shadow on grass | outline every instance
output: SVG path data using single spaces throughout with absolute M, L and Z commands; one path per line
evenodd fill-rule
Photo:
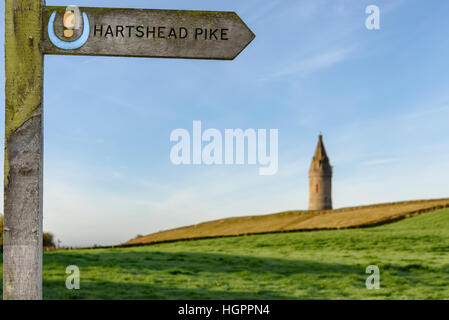
M 44 299 L 230 299 L 297 299 L 298 295 L 292 293 L 297 289 L 305 290 L 306 298 L 329 298 L 329 290 L 342 294 L 341 285 L 351 285 L 356 290 L 363 289 L 366 277 L 365 266 L 356 261 L 352 264 L 330 263 L 325 262 L 225 254 L 193 252 L 125 251 L 111 249 L 111 250 L 62 251 L 44 254 Z M 384 275 L 401 277 L 400 285 L 417 283 L 422 276 L 437 270 L 429 270 L 427 266 L 416 263 L 403 265 L 391 264 L 379 265 Z M 66 275 L 65 270 L 68 265 L 77 265 L 81 272 L 81 290 L 67 290 L 65 286 Z M 438 270 L 437 275 L 443 270 Z
M 320 278 L 337 282 L 344 275 L 363 275 L 364 269 L 359 266 L 331 263 L 261 257 L 192 252 L 124 251 L 116 250 L 107 251 L 91 250 L 93 251 L 55 252 L 44 255 L 44 298 L 49 299 L 230 299 L 296 299 L 295 295 L 288 295 L 289 287 L 309 286 L 302 289 L 308 291 L 320 283 L 300 283 L 299 279 L 311 278 L 316 280 Z M 66 290 L 64 269 L 69 265 L 77 265 L 81 272 L 81 290 Z M 276 289 L 280 281 L 286 280 L 289 284 L 283 283 L 283 288 Z
M 80 290 L 67 290 L 62 281 L 52 280 L 44 280 L 44 299 L 54 299 L 87 300 L 92 299 L 107 300 L 111 299 L 118 300 L 126 300 L 130 299 L 137 300 L 200 300 L 209 299 L 224 300 L 247 299 L 292 299 L 290 297 L 283 295 L 279 292 L 268 290 L 262 290 L 258 292 L 216 290 L 205 288 L 190 288 L 174 287 L 134 282 L 120 282 L 97 280 L 99 281 L 82 281 Z
M 364 272 L 363 268 L 355 263 L 353 265 L 300 260 L 294 259 L 285 259 L 211 253 L 187 252 L 160 252 L 156 251 L 126 252 L 102 252 L 88 251 L 87 254 L 66 252 L 61 255 L 44 256 L 44 264 L 66 266 L 70 264 L 75 264 L 81 268 L 86 267 L 119 268 L 127 273 L 139 274 L 143 271 L 174 271 L 171 273 L 181 273 L 190 274 L 202 272 L 213 273 L 230 273 L 246 271 L 256 274 L 268 273 L 283 276 L 302 273 L 310 274 L 357 273 Z

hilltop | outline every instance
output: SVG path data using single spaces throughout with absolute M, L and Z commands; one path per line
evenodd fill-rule
M 449 198 L 443 199 L 408 201 L 345 208 L 333 210 L 311 211 L 290 211 L 265 215 L 227 218 L 174 229 L 151 234 L 128 241 L 121 246 L 127 246 L 151 244 L 176 241 L 258 234 L 302 231 L 358 228 L 375 226 L 396 221 L 426 212 L 449 207 Z

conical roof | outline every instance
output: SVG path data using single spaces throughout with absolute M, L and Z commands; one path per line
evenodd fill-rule
M 323 139 L 322 135 L 320 133 L 319 138 L 319 139 L 313 158 L 310 169 L 310 173 L 314 172 L 318 173 L 318 172 L 328 175 L 326 174 L 332 175 L 332 168 L 324 146 Z

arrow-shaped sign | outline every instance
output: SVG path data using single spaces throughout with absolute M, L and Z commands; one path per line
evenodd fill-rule
M 42 47 L 45 54 L 120 56 L 210 59 L 232 60 L 256 37 L 237 14 L 232 12 L 132 9 L 77 7 L 60 7 L 46 6 L 43 15 L 44 32 Z

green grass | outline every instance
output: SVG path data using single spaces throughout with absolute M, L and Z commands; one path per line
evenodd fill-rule
M 380 227 L 361 229 L 259 235 L 170 243 L 150 246 L 112 249 L 80 250 L 47 252 L 44 256 L 44 298 L 49 299 L 449 299 L 449 209 L 444 209 Z M 65 288 L 65 267 L 72 264 L 79 265 L 81 272 L 81 289 L 70 291 Z M 373 264 L 379 266 L 381 290 L 367 290 L 365 286 L 365 267 Z

